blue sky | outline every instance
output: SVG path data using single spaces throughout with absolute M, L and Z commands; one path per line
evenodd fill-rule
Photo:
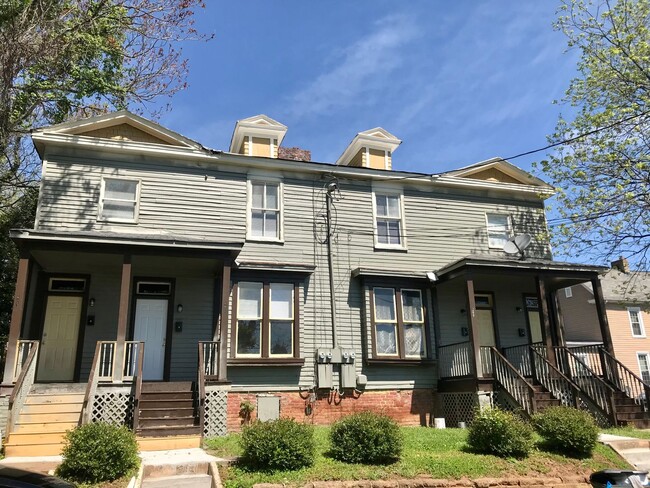
M 404 141 L 393 156 L 393 169 L 433 173 L 452 169 L 496 156 L 506 157 L 544 146 L 560 112 L 570 109 L 551 103 L 563 94 L 575 72 L 577 53 L 565 53 L 566 39 L 552 28 L 558 1 L 495 0 L 491 1 L 373 0 L 310 2 L 302 0 L 208 0 L 206 9 L 198 13 L 198 30 L 216 34 L 213 41 L 186 43 L 182 47 L 190 62 L 189 88 L 172 98 L 173 111 L 163 115 L 159 122 L 212 148 L 227 150 L 235 121 L 264 112 L 289 127 L 284 145 L 311 149 L 313 161 L 334 162 L 357 132 L 381 125 Z M 527 170 L 545 153 L 511 161 Z

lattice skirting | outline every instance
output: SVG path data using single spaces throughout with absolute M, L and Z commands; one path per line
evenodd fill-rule
M 476 412 L 479 407 L 479 400 L 477 392 L 455 392 L 453 393 L 438 393 L 445 421 L 447 427 L 457 427 L 459 422 L 463 422 L 470 423 L 473 419 Z
M 226 388 L 217 386 L 206 386 L 204 429 L 204 437 L 223 436 L 227 434 L 227 399 L 228 391 Z
M 112 424 L 132 426 L 133 418 L 133 398 L 131 388 L 98 388 L 93 404 L 91 422 L 104 422 Z

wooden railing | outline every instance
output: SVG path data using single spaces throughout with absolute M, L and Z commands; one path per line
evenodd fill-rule
M 573 381 L 606 416 L 613 425 L 617 425 L 616 412 L 616 408 L 614 400 L 614 389 L 603 380 L 583 359 L 585 356 L 580 357 L 574 353 L 572 348 L 564 347 L 554 347 L 558 368 L 562 373 Z
M 530 354 L 533 359 L 534 375 L 540 383 L 547 390 L 563 405 L 573 407 L 580 409 L 584 404 L 585 408 L 589 402 L 585 395 L 581 392 L 579 387 L 548 361 L 546 357 L 542 354 L 543 349 L 531 347 Z
M 198 347 L 198 366 L 197 389 L 197 395 L 196 399 L 197 403 L 196 408 L 200 426 L 203 427 L 205 420 L 205 389 L 206 367 L 205 357 L 206 355 L 206 349 L 210 349 L 210 343 L 199 342 Z
M 535 391 L 533 387 L 521 374 L 518 370 L 511 365 L 508 361 L 495 347 L 491 347 L 490 349 L 495 379 L 509 396 L 521 407 L 524 412 L 530 416 L 534 414 L 536 410 L 535 396 L 534 395 Z
M 602 378 L 606 378 L 606 373 L 604 367 L 604 363 L 601 352 L 602 348 L 602 344 L 590 345 L 573 347 L 569 347 L 570 351 L 592 370 L 596 375 Z
M 134 396 L 133 419 L 133 430 L 136 431 L 139 426 L 139 402 L 141 397 L 142 385 L 144 350 L 145 342 L 135 342 L 131 344 L 134 346 L 130 348 L 129 347 L 125 348 L 125 355 L 129 355 L 129 362 L 124 364 L 130 364 L 135 360 L 135 371 L 129 371 L 133 380 L 135 388 Z
M 533 375 L 534 367 L 532 363 L 533 359 L 531 355 L 531 348 L 535 348 L 539 352 L 546 358 L 545 351 L 543 343 L 539 342 L 537 343 L 520 345 L 503 348 L 502 352 L 508 361 L 519 370 L 524 377 L 532 377 Z
M 480 354 L 482 377 L 489 377 L 493 376 L 493 366 L 491 352 L 491 347 L 487 346 L 480 346 Z
M 650 385 L 646 383 L 632 371 L 610 354 L 604 347 L 600 347 L 600 353 L 605 366 L 604 369 L 607 380 L 618 389 L 634 400 L 637 404 L 641 405 L 646 413 L 649 413 L 650 389 Z
M 220 360 L 219 353 L 220 341 L 199 341 L 199 354 L 200 364 L 203 363 L 202 369 L 200 368 L 205 373 L 205 380 L 210 381 L 215 381 L 219 379 L 219 366 Z
M 24 351 L 29 351 L 23 362 L 21 353 L 18 357 L 16 370 L 20 364 L 20 370 L 9 399 L 9 415 L 7 421 L 6 435 L 10 434 L 14 430 L 17 420 L 30 390 L 35 380 L 39 345 L 39 341 L 19 341 L 18 350 L 20 350 L 22 345 Z
M 473 353 L 469 341 L 468 341 L 439 346 L 438 351 L 439 373 L 440 378 L 462 377 L 472 375 L 474 372 L 471 366 L 470 358 Z
M 21 371 L 27 360 L 30 354 L 33 347 L 38 344 L 38 341 L 32 340 L 17 340 L 17 350 L 14 368 L 13 382 L 16 382 L 21 373 Z

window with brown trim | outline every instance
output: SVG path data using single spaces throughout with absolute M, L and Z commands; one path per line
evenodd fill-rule
M 371 321 L 374 350 L 373 359 L 416 360 L 428 359 L 427 330 L 425 308 L 425 294 L 423 290 L 404 287 L 392 287 L 376 286 L 371 289 L 370 299 L 371 305 Z
M 235 284 L 233 291 L 233 315 L 231 349 L 231 358 L 247 360 L 289 360 L 299 357 L 299 285 L 293 282 L 277 282 L 242 280 Z

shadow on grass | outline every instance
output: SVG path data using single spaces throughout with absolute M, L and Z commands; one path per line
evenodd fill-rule
M 560 447 L 551 443 L 551 442 L 545 440 L 541 440 L 536 444 L 539 450 L 554 454 L 560 455 L 568 458 L 581 460 L 590 459 L 593 454 L 593 449 L 588 452 L 581 452 L 574 450 L 563 449 Z
M 339 462 L 347 464 L 357 464 L 367 466 L 386 466 L 395 464 L 399 462 L 401 458 L 399 457 L 392 457 L 379 459 L 375 461 L 367 461 L 369 462 L 360 461 L 356 462 L 343 460 L 336 457 L 334 452 L 330 449 L 321 454 L 326 458 Z

